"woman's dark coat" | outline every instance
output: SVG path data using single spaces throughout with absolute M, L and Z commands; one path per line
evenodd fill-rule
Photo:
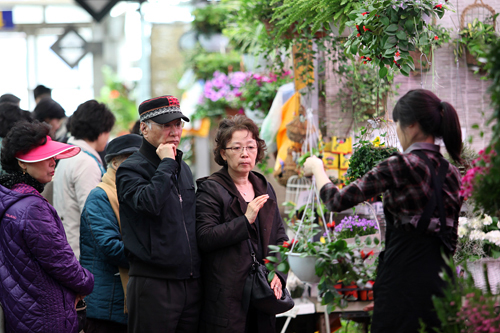
M 247 208 L 247 204 L 238 191 L 228 173 L 227 168 L 222 169 L 208 177 L 198 179 L 197 202 L 196 206 L 198 246 L 202 254 L 202 270 L 204 285 L 204 297 L 201 321 L 201 332 L 219 333 L 226 332 L 245 332 L 247 314 L 242 310 L 242 300 L 244 284 L 252 262 L 247 239 L 259 237 L 264 252 L 263 257 L 270 255 L 268 245 L 281 244 L 288 239 L 279 211 L 274 190 L 262 175 L 253 172 L 249 173 L 249 180 L 253 185 L 256 197 L 267 193 L 270 197 L 258 213 L 260 236 L 249 223 L 244 214 Z M 275 332 L 275 317 L 259 312 L 257 316 L 258 326 L 258 332 Z

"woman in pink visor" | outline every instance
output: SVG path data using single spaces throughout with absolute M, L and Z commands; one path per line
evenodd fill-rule
M 61 221 L 56 211 L 41 195 L 45 184 L 52 179 L 57 159 L 70 158 L 79 153 L 81 148 L 53 141 L 49 136 L 49 127 L 41 123 L 18 122 L 9 132 L 2 142 L 1 157 L 2 168 L 9 173 L 0 178 L 0 300 L 5 316 L 6 332 L 78 332 L 78 322 L 75 306 L 76 302 L 92 292 L 94 282 L 93 275 L 81 266 L 68 243 Z

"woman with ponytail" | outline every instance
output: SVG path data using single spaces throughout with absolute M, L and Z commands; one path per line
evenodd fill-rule
M 438 274 L 444 269 L 449 270 L 441 254 L 451 257 L 456 249 L 458 217 L 462 202 L 459 193 L 461 177 L 458 169 L 444 159 L 435 140 L 441 137 L 450 156 L 456 161 L 461 162 L 460 154 L 462 146 L 460 123 L 456 112 L 452 105 L 439 99 L 436 95 L 427 90 L 420 89 L 410 91 L 399 100 L 393 111 L 393 118 L 397 125 L 397 134 L 404 152 L 393 156 L 380 163 L 363 177 L 340 190 L 330 181 L 324 170 L 322 160 L 315 157 L 308 158 L 304 166 L 306 175 L 314 175 L 321 198 L 329 210 L 339 212 L 383 193 L 385 215 L 387 226 L 385 238 L 386 244 L 385 250 L 380 255 L 374 293 L 372 332 L 417 332 L 420 326 L 420 319 L 425 325 L 428 332 L 434 327 L 440 327 L 440 322 L 433 308 L 432 295 L 442 296 L 445 284 Z

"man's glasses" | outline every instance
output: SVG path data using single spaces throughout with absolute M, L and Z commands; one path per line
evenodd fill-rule
M 234 151 L 232 152 L 236 153 L 240 153 L 245 149 L 250 153 L 254 153 L 257 151 L 257 147 L 255 146 L 248 146 L 246 147 L 228 147 L 223 149 Z
M 180 129 L 184 127 L 184 122 L 182 121 L 174 122 L 176 123 L 159 124 L 153 121 L 150 121 L 149 124 L 153 124 L 164 130 L 168 129 L 169 130 L 176 129 Z

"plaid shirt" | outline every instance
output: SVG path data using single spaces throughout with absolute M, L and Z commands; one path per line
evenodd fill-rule
M 320 191 L 320 197 L 330 211 L 342 211 L 383 193 L 384 206 L 394 217 L 396 227 L 402 224 L 410 223 L 416 226 L 431 195 L 431 186 L 432 180 L 430 171 L 424 160 L 415 154 L 411 154 L 411 150 L 423 150 L 434 165 L 437 173 L 442 156 L 439 152 L 439 146 L 425 143 L 416 143 L 407 149 L 404 154 L 397 154 L 380 163 L 364 176 L 340 190 L 331 183 L 326 184 Z M 443 198 L 448 226 L 453 228 L 451 243 L 453 247 L 456 247 L 458 218 L 462 201 L 459 192 L 461 184 L 461 177 L 457 168 L 450 163 L 443 186 L 444 193 Z M 439 211 L 435 210 L 428 230 L 434 232 L 439 231 Z

